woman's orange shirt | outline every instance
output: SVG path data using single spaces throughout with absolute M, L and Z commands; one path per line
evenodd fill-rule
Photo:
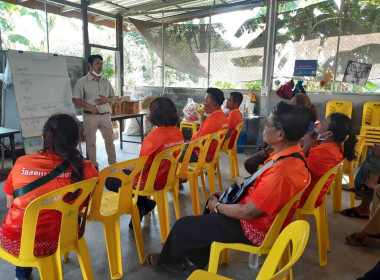
M 0 241 L 4 249 L 13 253 L 19 249 L 24 212 L 29 203 L 38 197 L 45 194 L 68 185 L 72 184 L 71 173 L 71 166 L 67 170 L 54 179 L 32 191 L 17 198 L 15 198 L 2 224 L 0 231 Z M 6 181 L 4 187 L 4 192 L 8 195 L 13 196 L 13 190 L 20 188 L 51 172 L 56 166 L 60 165 L 63 161 L 60 157 L 51 153 L 45 153 L 43 154 L 37 154 L 22 156 L 17 160 Z M 61 215 L 58 211 L 47 210 L 40 213 L 37 224 L 35 243 L 35 252 L 39 255 L 50 254 L 49 249 L 43 247 L 36 251 L 36 248 L 42 244 L 47 244 L 52 243 L 48 247 L 55 251 L 60 229 Z M 98 172 L 95 168 L 89 161 L 85 161 L 84 170 L 84 180 L 96 177 L 98 176 Z
M 144 156 L 148 156 L 148 159 L 145 165 L 150 167 L 155 157 L 160 153 L 165 150 L 174 146 L 179 145 L 184 143 L 184 138 L 181 132 L 177 127 L 173 126 L 167 126 L 169 127 L 162 126 L 152 130 L 145 138 L 142 144 L 140 153 L 140 157 Z M 165 187 L 167 174 L 171 165 L 163 161 L 159 169 L 155 182 L 154 186 L 157 191 Z M 140 190 L 143 190 L 149 173 L 149 169 L 142 174 L 140 186 Z M 138 180 L 138 176 L 137 175 L 134 181 L 136 187 Z
M 300 209 L 304 204 L 309 196 L 315 185 L 322 176 L 329 170 L 343 160 L 343 153 L 341 144 L 338 144 L 334 142 L 328 143 L 318 143 L 314 146 L 310 148 L 308 156 L 305 159 L 311 173 L 311 181 L 309 185 L 305 190 L 302 195 L 301 200 L 299 205 Z M 319 195 L 315 204 L 315 207 L 318 207 L 321 203 L 323 198 L 327 191 L 330 184 L 334 178 L 332 175 L 326 182 L 321 191 Z

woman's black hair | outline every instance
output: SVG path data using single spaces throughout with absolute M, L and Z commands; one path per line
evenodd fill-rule
M 344 142 L 344 158 L 350 161 L 354 160 L 356 157 L 354 148 L 357 141 L 355 136 L 351 132 L 352 128 L 352 124 L 351 119 L 347 116 L 341 113 L 332 113 L 326 118 L 330 118 L 330 122 L 328 126 L 329 131 L 333 132 L 334 136 L 334 140 L 336 143 L 340 143 Z
M 299 141 L 304 135 L 308 128 L 309 124 L 309 119 L 305 111 L 298 107 L 294 105 L 284 101 L 280 101 L 275 107 L 272 111 L 273 119 L 276 129 L 281 129 L 284 131 L 286 139 L 290 141 Z
M 74 116 L 64 113 L 58 113 L 49 117 L 49 118 L 44 125 L 43 130 L 43 136 L 44 144 L 41 153 L 53 152 L 55 154 L 65 161 L 69 162 L 72 169 L 72 173 L 71 176 L 73 183 L 83 180 L 83 176 L 84 162 L 82 154 L 78 151 L 76 147 L 78 143 L 80 127 L 78 122 Z
M 150 104 L 150 110 L 149 119 L 152 124 L 158 126 L 175 126 L 178 124 L 179 120 L 178 111 L 177 113 L 176 107 L 173 101 L 170 99 L 166 97 L 156 97 Z

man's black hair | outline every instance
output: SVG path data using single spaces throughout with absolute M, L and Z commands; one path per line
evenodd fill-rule
M 90 55 L 88 58 L 88 64 L 89 62 L 92 66 L 94 64 L 92 63 L 96 60 L 94 59 L 99 59 L 103 61 L 103 59 L 101 55 Z
M 214 100 L 218 105 L 222 105 L 224 101 L 224 92 L 217 88 L 209 88 L 205 91 L 211 96 L 212 100 Z

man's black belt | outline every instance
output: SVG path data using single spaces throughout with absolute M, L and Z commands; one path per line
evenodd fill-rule
M 110 113 L 111 112 L 107 112 L 103 113 L 98 112 L 97 115 L 105 115 Z M 92 114 L 92 112 L 90 111 L 83 111 L 84 114 Z

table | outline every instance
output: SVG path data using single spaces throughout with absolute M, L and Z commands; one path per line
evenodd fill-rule
M 144 138 L 144 132 L 143 119 L 144 115 L 147 115 L 144 113 L 141 113 L 137 114 L 125 114 L 115 115 L 111 116 L 111 121 L 119 121 L 120 137 L 120 149 L 123 149 L 123 142 L 136 143 L 142 143 Z M 131 118 L 135 118 L 137 121 L 140 127 L 141 135 L 141 142 L 131 141 L 127 140 L 123 140 L 123 136 L 122 132 L 123 128 L 123 124 L 122 121 L 126 119 L 130 119 Z M 83 123 L 83 115 L 78 115 L 80 116 L 76 116 L 78 120 L 82 123 Z M 139 123 L 139 119 L 140 117 L 140 121 Z
M 2 138 L 7 137 L 9 137 L 11 149 L 12 158 L 13 166 L 16 160 L 15 146 L 14 139 L 14 135 L 20 133 L 20 130 L 12 129 L 10 128 L 0 127 L 0 145 L 1 145 L 3 149 L 8 150 L 8 149 L 4 144 L 2 141 Z M 3 168 L 4 160 L 4 152 L 2 155 L 2 166 Z

